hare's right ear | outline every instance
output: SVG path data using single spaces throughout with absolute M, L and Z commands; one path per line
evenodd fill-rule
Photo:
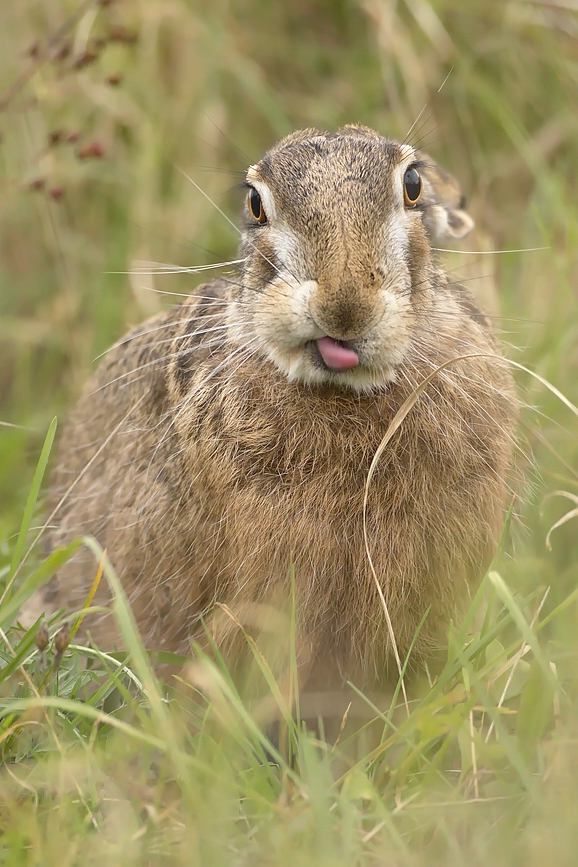
M 424 213 L 424 222 L 430 240 L 436 243 L 452 241 L 462 238 L 474 228 L 474 222 L 465 209 L 465 198 L 455 178 L 436 164 L 426 154 L 420 154 L 420 158 L 425 165 L 420 171 L 422 178 L 423 188 L 422 199 L 426 207 Z

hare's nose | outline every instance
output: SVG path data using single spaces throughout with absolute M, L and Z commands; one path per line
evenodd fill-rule
M 346 297 L 342 291 L 337 295 L 324 291 L 318 291 L 310 301 L 310 312 L 315 322 L 325 333 L 336 341 L 348 341 L 356 339 L 364 335 L 371 327 L 375 319 L 375 306 L 367 301 L 355 296 L 354 291 L 350 294 L 354 297 Z

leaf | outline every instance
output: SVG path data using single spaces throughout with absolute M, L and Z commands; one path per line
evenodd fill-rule
M 525 641 L 531 648 L 535 658 L 541 667 L 546 678 L 554 688 L 556 686 L 555 679 L 542 651 L 536 634 L 525 618 L 520 608 L 513 595 L 500 575 L 496 572 L 492 572 L 488 573 L 488 577 L 495 587 L 497 592 L 519 629 Z
M 538 662 L 534 661 L 531 666 L 529 674 L 521 695 L 516 732 L 521 751 L 528 761 L 534 753 L 537 745 L 553 718 L 553 702 L 555 691 L 550 680 L 544 676 L 542 668 Z
M 69 560 L 82 544 L 82 540 L 75 540 L 70 543 L 59 548 L 52 552 L 44 562 L 28 576 L 13 596 L 3 603 L 0 609 L 0 620 L 3 629 L 9 628 L 22 605 L 32 594 L 36 590 L 50 579 L 60 566 Z
M 11 563 L 9 575 L 9 583 L 22 557 L 34 510 L 37 500 L 55 435 L 58 420 L 54 418 L 49 427 L 41 453 L 36 467 L 31 487 L 28 496 L 22 520 Z
M 488 665 L 495 665 L 500 666 L 505 659 L 505 648 L 496 638 L 488 644 L 485 651 L 486 663 Z
M 351 800 L 357 799 L 361 799 L 373 801 L 377 799 L 377 794 L 367 775 L 358 767 L 354 767 L 347 775 L 344 780 L 342 791 L 345 797 Z
M 463 778 L 473 766 L 472 739 L 469 717 L 464 719 L 463 723 L 459 728 L 457 734 L 457 739 L 460 752 L 461 762 L 461 778 Z
M 527 681 L 531 666 L 529 663 L 524 660 L 519 660 L 506 690 L 504 701 L 507 701 L 521 693 Z

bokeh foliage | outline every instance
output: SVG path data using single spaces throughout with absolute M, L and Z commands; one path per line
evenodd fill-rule
M 495 317 L 510 357 L 538 373 L 578 405 L 578 12 L 555 0 L 294 0 L 290 3 L 260 3 L 255 0 L 94 0 L 32 0 L 0 4 L 0 421 L 17 427 L 0 426 L 0 541 L 0 565 L 9 562 L 39 454 L 52 416 L 62 417 L 84 383 L 94 361 L 130 324 L 140 321 L 198 283 L 194 275 L 146 273 L 142 260 L 192 266 L 235 258 L 235 231 L 187 179 L 187 174 L 235 220 L 244 168 L 281 136 L 298 127 L 332 128 L 356 120 L 398 139 L 410 135 L 462 181 L 477 228 L 462 246 L 466 250 L 546 249 L 493 255 L 443 254 L 457 279 L 464 278 Z M 532 864 L 573 863 L 575 792 L 576 605 L 566 604 L 578 580 L 577 518 L 553 532 L 551 552 L 546 545 L 547 529 L 573 505 L 554 491 L 578 494 L 576 417 L 535 378 L 516 372 L 523 399 L 522 450 L 529 458 L 528 485 L 515 509 L 510 540 L 499 568 L 530 621 L 549 587 L 541 616 L 564 606 L 539 635 L 565 689 L 561 713 L 554 720 L 549 688 L 532 662 L 526 673 L 516 742 L 543 788 L 533 800 L 507 776 L 516 761 L 476 742 L 479 756 L 495 776 L 496 798 L 508 798 L 502 819 L 493 802 L 477 803 L 463 722 L 471 720 L 474 676 L 464 661 L 463 700 L 447 699 L 439 735 L 450 731 L 461 763 L 456 785 L 464 799 L 459 820 L 440 809 L 422 821 L 394 806 L 426 790 L 437 741 L 425 721 L 435 705 L 415 718 L 414 752 L 400 766 L 352 777 L 339 794 L 326 795 L 327 770 L 306 738 L 301 743 L 303 803 L 268 772 L 227 759 L 213 736 L 196 747 L 208 764 L 222 762 L 224 783 L 204 804 L 188 792 L 208 829 L 214 819 L 214 852 L 194 824 L 184 832 L 199 848 L 198 863 L 290 863 L 422 863 L 416 851 L 427 851 L 427 864 L 477 863 L 488 858 L 505 865 L 522 856 Z M 98 740 L 56 788 L 67 807 L 61 825 L 53 821 L 48 844 L 30 812 L 11 863 L 57 863 L 65 839 L 81 844 L 97 793 L 88 791 L 98 777 L 112 801 L 119 784 L 102 754 L 105 739 Z M 487 622 L 472 640 L 482 642 L 473 667 L 496 701 L 495 683 L 517 633 L 510 620 L 489 646 L 482 646 Z M 34 783 L 38 798 L 50 801 L 59 756 L 43 742 L 14 746 L 16 762 L 48 752 Z M 240 822 L 239 814 L 217 816 L 215 801 L 238 795 L 247 808 L 242 832 L 218 839 L 223 827 Z M 140 850 L 107 814 L 105 823 L 129 863 L 140 863 Z M 91 743 L 91 725 L 68 715 L 58 732 L 63 737 Z M 87 676 L 72 662 L 59 694 L 75 698 Z M 335 825 L 320 820 L 331 804 L 340 821 L 340 844 L 331 843 Z M 139 816 L 119 797 L 131 833 L 139 839 Z M 136 767 L 131 738 L 113 754 L 126 750 L 124 769 Z M 456 794 L 449 786 L 415 811 Z M 228 860 L 241 839 L 251 840 L 242 856 Z M 165 780 L 159 798 L 164 808 L 173 782 Z M 173 843 L 154 838 L 163 859 Z M 488 611 L 504 611 L 488 589 Z M 390 832 L 388 854 L 375 845 L 383 836 Z M 470 638 L 450 652 L 458 662 Z M 81 778 L 81 797 L 69 780 Z M 119 690 L 113 677 L 104 693 Z M 109 852 L 102 842 L 93 857 Z M 291 835 L 300 841 L 292 856 Z

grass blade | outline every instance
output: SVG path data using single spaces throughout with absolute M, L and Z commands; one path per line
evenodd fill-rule
M 11 580 L 22 557 L 33 514 L 35 508 L 57 428 L 57 419 L 54 418 L 49 427 L 35 471 L 25 507 L 16 543 L 12 557 L 7 588 L 4 595 L 10 586 Z M 4 596 L 0 600 L 1 605 Z

